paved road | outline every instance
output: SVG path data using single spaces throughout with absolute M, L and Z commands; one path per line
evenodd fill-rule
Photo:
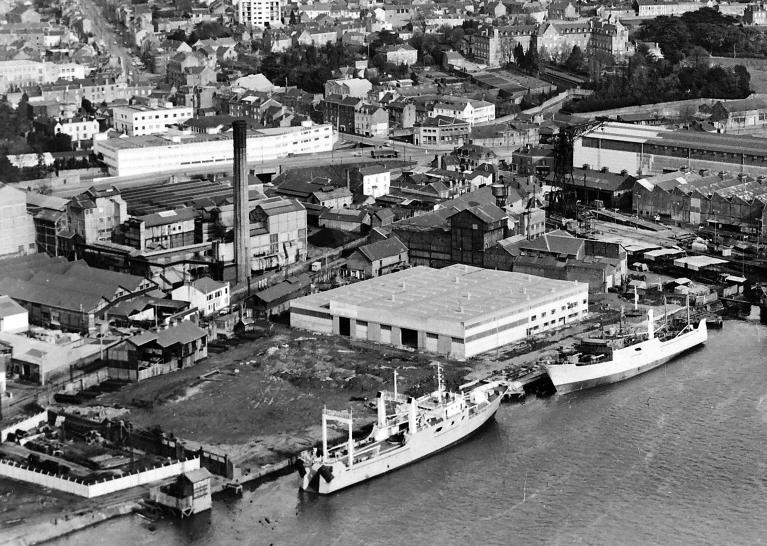
M 113 25 L 104 16 L 103 7 L 104 3 L 96 0 L 80 0 L 81 5 L 83 12 L 88 14 L 93 22 L 93 32 L 97 39 L 102 41 L 109 50 L 112 56 L 121 58 L 121 68 L 129 73 L 129 82 L 137 81 L 142 79 L 142 73 L 132 66 L 132 53 L 129 46 L 121 34 L 118 33 Z

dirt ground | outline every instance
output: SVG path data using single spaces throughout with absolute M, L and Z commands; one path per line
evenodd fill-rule
M 93 404 L 128 409 L 126 418 L 138 426 L 150 428 L 158 427 L 192 444 L 198 443 L 216 452 L 227 454 L 247 472 L 258 466 L 279 461 L 317 443 L 321 438 L 321 413 L 323 406 L 333 409 L 352 409 L 358 427 L 375 421 L 375 411 L 371 408 L 378 390 L 392 390 L 393 370 L 398 370 L 398 391 L 418 396 L 435 388 L 434 369 L 431 364 L 435 356 L 341 337 L 317 334 L 274 325 L 270 335 L 239 341 L 221 352 L 212 347 L 207 359 L 197 366 L 127 386 L 117 392 L 101 395 Z M 455 388 L 468 377 L 475 378 L 514 367 L 531 366 L 541 353 L 594 326 L 599 321 L 593 319 L 533 341 L 505 347 L 463 362 L 442 358 L 448 388 Z M 592 311 L 599 309 L 609 318 L 610 312 L 602 309 L 603 304 L 609 305 L 616 316 L 622 302 L 614 293 L 593 297 Z
M 316 443 L 321 437 L 321 412 L 324 405 L 333 409 L 351 408 L 360 426 L 374 421 L 376 413 L 367 406 L 374 402 L 377 390 L 392 389 L 393 369 L 399 372 L 398 388 L 401 393 L 420 394 L 434 389 L 434 370 L 429 356 L 335 336 L 327 336 L 293 330 L 276 324 L 271 336 L 245 341 L 222 352 L 209 354 L 208 359 L 194 367 L 127 386 L 117 392 L 100 396 L 94 403 L 130 409 L 126 418 L 138 426 L 161 429 L 182 438 L 228 454 L 245 468 L 278 461 Z M 446 383 L 454 388 L 471 369 L 464 363 L 440 359 L 445 366 Z

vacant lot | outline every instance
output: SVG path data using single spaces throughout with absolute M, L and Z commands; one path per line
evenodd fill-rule
M 376 413 L 366 406 L 374 401 L 377 390 L 392 389 L 393 370 L 399 371 L 399 391 L 420 394 L 435 388 L 434 370 L 430 363 L 432 357 L 334 336 L 323 336 L 275 326 L 272 335 L 241 342 L 222 352 L 211 353 L 208 359 L 197 366 L 127 386 L 120 391 L 99 397 L 98 403 L 129 408 L 127 419 L 139 426 L 152 428 L 156 426 L 181 438 L 206 445 L 216 451 L 228 453 L 235 461 L 246 466 L 273 462 L 317 442 L 321 436 L 321 412 L 324 405 L 333 409 L 352 408 L 360 426 L 373 421 Z M 442 360 L 445 365 L 448 386 L 455 386 L 470 369 L 466 364 Z

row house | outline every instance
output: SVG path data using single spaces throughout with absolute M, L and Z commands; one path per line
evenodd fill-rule
M 657 215 L 694 224 L 714 223 L 727 225 L 737 230 L 745 231 L 761 229 L 762 234 L 767 234 L 763 222 L 767 209 L 767 177 L 761 176 L 755 178 L 744 174 L 736 174 L 721 172 L 717 174 L 709 174 L 704 171 L 702 176 L 692 172 L 678 172 L 637 180 L 633 188 L 633 209 L 637 214 L 651 216 Z
M 361 98 L 351 96 L 331 95 L 326 95 L 326 98 L 322 100 L 320 104 L 323 116 L 324 123 L 329 123 L 333 125 L 337 131 L 351 133 L 356 132 L 355 127 L 356 111 L 363 106 L 364 102 Z
M 334 95 L 339 95 L 345 97 L 365 98 L 371 91 L 373 86 L 369 80 L 362 78 L 344 78 L 342 79 L 329 80 L 325 82 L 324 88 L 325 96 Z
M 52 101 L 63 103 L 81 104 L 82 100 L 86 99 L 95 105 L 104 102 L 110 103 L 116 100 L 128 100 L 135 96 L 144 97 L 149 96 L 154 88 L 154 84 L 148 82 L 129 84 L 112 79 L 99 77 L 91 79 L 88 78 L 71 82 L 42 85 L 24 88 L 23 92 L 29 97 L 30 104 Z
M 412 102 L 405 99 L 398 99 L 387 102 L 385 106 L 389 117 L 389 126 L 397 128 L 412 128 L 416 122 L 416 106 Z
M 363 104 L 354 112 L 354 133 L 369 137 L 387 137 L 389 133 L 389 116 L 387 112 L 379 106 Z
M 335 43 L 338 38 L 338 33 L 334 28 L 330 29 L 321 29 L 305 29 L 299 33 L 296 33 L 293 37 L 293 41 L 294 45 L 311 46 L 320 47 L 324 46 L 328 43 Z
M 445 96 L 435 103 L 430 114 L 432 116 L 440 116 L 456 118 L 465 121 L 471 125 L 478 123 L 495 120 L 495 104 L 486 101 L 450 96 Z
M 34 121 L 35 129 L 52 136 L 59 134 L 67 134 L 71 139 L 72 143 L 80 147 L 83 141 L 92 141 L 94 135 L 99 133 L 100 129 L 98 121 L 94 117 L 80 116 L 74 116 L 70 117 L 39 118 Z
M 695 11 L 707 6 L 708 4 L 704 2 L 678 2 L 659 0 L 634 0 L 633 5 L 637 16 L 641 18 L 653 18 L 661 16 L 679 16 L 685 13 Z

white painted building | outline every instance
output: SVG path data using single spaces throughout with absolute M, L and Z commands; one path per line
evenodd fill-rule
M 456 358 L 467 358 L 548 331 L 580 321 L 588 315 L 588 284 L 557 280 L 519 273 L 485 269 L 464 265 L 453 265 L 442 269 L 419 266 L 292 300 L 290 308 L 290 324 L 294 327 L 447 355 Z
M 240 0 L 237 4 L 237 22 L 247 27 L 274 28 L 282 26 L 281 18 L 282 0 Z
M 27 309 L 17 303 L 8 296 L 4 295 L 0 295 L 0 332 L 15 334 L 25 332 L 29 329 L 28 314 Z
M 495 105 L 489 102 L 480 100 L 469 99 L 462 97 L 447 96 L 442 98 L 434 105 L 433 110 L 429 113 L 430 117 L 443 116 L 457 119 L 468 122 L 472 126 L 477 123 L 495 120 Z
M 113 107 L 113 123 L 115 130 L 131 136 L 140 136 L 167 132 L 168 126 L 186 121 L 194 117 L 193 108 L 189 106 L 174 106 L 170 103 L 160 107 L 152 107 L 143 105 L 117 106 Z
M 61 133 L 69 135 L 73 143 L 76 143 L 85 140 L 92 140 L 94 136 L 99 133 L 99 125 L 97 120 L 78 117 L 77 118 L 63 119 L 57 120 L 53 127 L 54 133 L 58 134 Z
M 94 153 L 103 155 L 103 160 L 113 175 L 122 176 L 165 173 L 187 169 L 214 167 L 222 171 L 232 169 L 233 153 L 232 132 L 223 134 L 209 135 L 194 134 L 166 136 L 152 135 L 94 140 Z M 248 133 L 247 146 L 247 160 L 254 163 L 285 158 L 289 155 L 308 154 L 331 151 L 335 137 L 332 125 L 306 122 L 299 127 L 264 128 Z
M 230 301 L 230 288 L 228 282 L 219 282 L 207 277 L 203 277 L 193 282 L 185 284 L 175 289 L 170 293 L 173 300 L 190 302 L 191 307 L 196 307 L 202 316 L 210 316 L 225 308 L 229 307 Z
M 77 63 L 59 63 L 41 62 L 29 60 L 7 60 L 0 62 L 0 92 L 6 92 L 12 86 L 23 86 L 56 82 L 60 79 L 70 80 L 83 78 L 90 73 L 91 68 Z
M 359 171 L 362 181 L 363 194 L 375 198 L 388 194 L 390 188 L 391 174 L 389 170 L 382 166 L 378 165 L 360 168 Z
M 35 228 L 32 216 L 27 211 L 27 205 L 25 192 L 0 182 L 0 256 L 32 254 L 36 252 L 36 242 Z

